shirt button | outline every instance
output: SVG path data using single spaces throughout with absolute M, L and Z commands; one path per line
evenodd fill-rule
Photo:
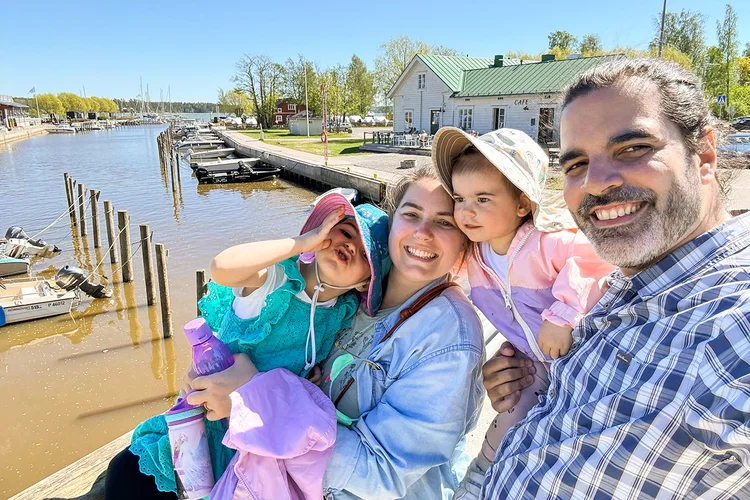
M 570 349 L 571 352 L 577 350 L 579 347 L 579 342 L 573 342 Z
M 556 394 L 556 393 L 554 389 L 555 388 L 551 388 L 548 393 L 548 397 L 551 399 L 555 398 Z

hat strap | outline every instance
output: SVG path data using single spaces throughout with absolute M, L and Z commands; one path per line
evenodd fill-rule
M 313 261 L 314 263 L 315 275 L 317 284 L 314 287 L 314 292 L 311 300 L 310 321 L 305 349 L 305 371 L 310 369 L 316 364 L 316 344 L 314 322 L 315 313 L 320 293 L 324 292 L 326 287 L 339 290 L 347 290 L 361 286 L 368 283 L 369 279 L 360 282 L 353 285 L 345 286 L 340 286 L 332 285 L 322 282 L 319 275 L 317 259 Z M 311 354 L 311 359 L 308 361 L 308 350 L 310 347 L 310 343 L 312 343 Z

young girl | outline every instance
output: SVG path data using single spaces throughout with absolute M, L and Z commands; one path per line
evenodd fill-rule
M 550 361 L 566 354 L 574 346 L 572 333 L 576 325 L 602 296 L 606 277 L 614 268 L 599 259 L 585 236 L 578 231 L 568 211 L 543 205 L 542 198 L 548 160 L 541 148 L 526 133 L 504 128 L 475 138 L 456 128 L 446 127 L 439 130 L 434 140 L 432 158 L 444 188 L 455 198 L 454 217 L 460 229 L 474 242 L 467 262 L 472 301 L 505 337 L 534 361 L 536 377 L 534 384 L 522 392 L 515 408 L 496 417 L 486 434 L 481 453 L 475 458 L 454 498 L 478 498 L 485 472 L 495 457 L 495 453 L 508 429 L 522 420 L 549 386 L 547 367 Z
M 378 310 L 382 296 L 381 277 L 389 262 L 387 247 L 388 216 L 372 205 L 361 205 L 355 208 L 340 194 L 330 193 L 317 203 L 298 237 L 236 245 L 222 252 L 211 263 L 212 278 L 222 286 L 212 285 L 209 294 L 199 303 L 207 321 L 234 353 L 246 353 L 260 372 L 282 367 L 302 377 L 331 352 L 336 332 L 349 325 L 358 307 L 355 290 L 362 294 L 364 310 L 371 314 Z M 153 476 L 158 490 L 164 492 L 177 492 L 165 418 L 161 414 L 140 424 L 135 430 L 129 451 L 136 456 L 140 474 Z M 143 480 L 138 474 L 126 473 L 119 469 L 133 468 L 134 459 L 128 456 L 112 460 L 107 478 L 107 492 L 120 488 L 115 498 L 147 498 L 144 492 L 128 491 L 128 484 Z M 220 477 L 236 451 L 221 445 L 226 429 L 226 421 L 205 420 L 215 479 Z M 133 482 L 124 480 L 129 475 L 137 477 Z

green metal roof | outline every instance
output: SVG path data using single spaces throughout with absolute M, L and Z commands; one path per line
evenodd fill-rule
M 517 65 L 507 65 L 497 68 L 486 68 L 469 70 L 464 72 L 464 79 L 462 87 L 454 97 L 474 97 L 559 92 L 580 73 L 601 63 L 614 60 L 624 56 L 618 55 L 608 56 L 591 57 Z
M 417 55 L 429 69 L 435 73 L 453 92 L 457 92 L 461 91 L 461 84 L 464 71 L 469 70 L 474 70 L 482 68 L 487 68 L 493 64 L 493 59 L 461 56 L 447 56 L 422 54 Z

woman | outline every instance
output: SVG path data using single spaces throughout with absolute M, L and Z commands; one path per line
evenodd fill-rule
M 360 309 L 351 327 L 340 333 L 334 350 L 323 367 L 323 389 L 336 404 L 339 418 L 335 448 L 324 478 L 324 495 L 334 499 L 373 498 L 440 499 L 451 497 L 468 464 L 468 455 L 464 450 L 464 436 L 475 424 L 480 412 L 483 393 L 481 370 L 483 347 L 481 325 L 472 307 L 459 287 L 448 287 L 394 330 L 402 312 L 431 290 L 450 281 L 450 272 L 465 250 L 467 241 L 453 220 L 453 201 L 442 188 L 432 169 L 421 169 L 402 179 L 389 193 L 390 230 L 389 249 L 392 262 L 380 311 L 373 318 Z M 208 408 L 207 418 L 213 420 L 229 417 L 231 408 L 229 394 L 252 380 L 257 371 L 247 357 L 238 355 L 234 367 L 217 374 L 193 379 L 192 387 L 199 390 L 188 399 L 193 404 L 203 404 Z

